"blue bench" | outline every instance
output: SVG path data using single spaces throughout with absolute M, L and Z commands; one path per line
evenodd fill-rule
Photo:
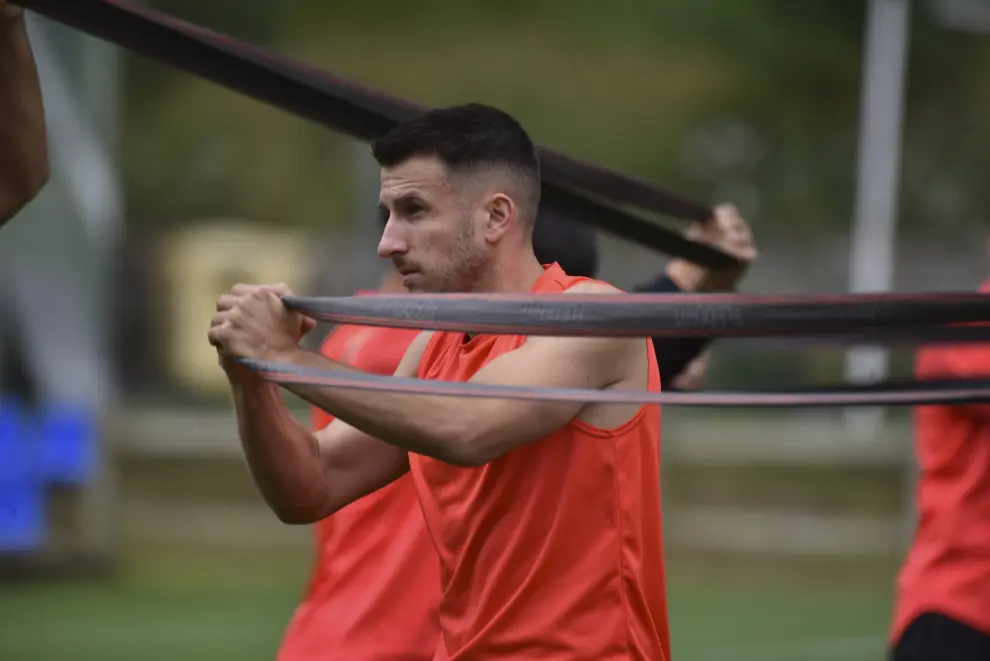
M 80 486 L 90 481 L 95 471 L 98 427 L 95 417 L 89 412 L 64 406 L 46 405 L 37 410 L 29 410 L 15 399 L 0 399 L 0 553 L 35 551 L 44 544 L 48 534 L 47 493 L 50 487 L 57 485 Z

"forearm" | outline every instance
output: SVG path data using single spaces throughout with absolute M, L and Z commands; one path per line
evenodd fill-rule
M 653 342 L 660 375 L 664 390 L 671 391 L 677 389 L 672 384 L 696 358 L 700 356 L 711 343 L 712 338 L 653 338 Z
M 476 410 L 485 400 L 470 402 L 458 398 L 383 392 L 372 395 L 363 390 L 296 385 L 285 385 L 286 389 L 352 426 L 377 439 L 407 451 L 428 456 L 457 465 L 467 462 L 472 449 L 469 433 L 483 428 L 481 422 L 485 416 L 477 414 Z M 299 366 L 346 372 L 356 372 L 352 368 L 309 351 L 300 350 L 280 360 Z
M 45 124 L 40 86 L 23 16 L 15 18 L 0 18 L 0 225 L 11 217 L 35 195 L 48 178 L 48 167 Z
M 690 363 L 703 353 L 710 344 L 713 338 L 674 338 L 658 337 L 653 338 L 653 342 L 659 370 L 664 388 L 668 390 L 672 389 L 671 385 Z M 680 293 L 686 289 L 673 279 L 665 272 L 637 290 L 642 291 L 648 291 L 654 293 Z
M 251 474 L 263 497 L 279 518 L 286 522 L 307 522 L 321 517 L 313 513 L 330 513 L 330 494 L 322 464 L 317 439 L 286 410 L 278 386 L 250 377 L 232 383 L 239 435 Z

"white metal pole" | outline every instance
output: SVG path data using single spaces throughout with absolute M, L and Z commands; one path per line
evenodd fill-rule
M 909 21 L 909 0 L 869 0 L 862 86 L 858 177 L 854 225 L 851 240 L 850 287 L 853 292 L 889 291 L 893 285 L 895 236 L 900 172 L 901 134 Z M 884 378 L 887 372 L 888 354 L 886 350 L 871 348 L 854 348 L 846 355 L 845 370 L 847 380 L 861 383 Z M 850 432 L 860 437 L 875 438 L 883 419 L 883 409 L 846 410 L 846 420 Z
M 46 383 L 62 385 L 54 394 L 86 408 L 101 422 L 95 476 L 82 492 L 81 550 L 110 558 L 118 552 L 118 517 L 114 476 L 111 469 L 104 424 L 118 392 L 109 358 L 109 324 L 115 313 L 112 296 L 123 211 L 123 200 L 115 156 L 116 134 L 118 129 L 119 53 L 116 48 L 80 33 L 75 33 L 29 14 L 29 28 L 42 86 L 51 147 L 53 182 L 38 202 L 51 214 L 42 220 L 46 226 L 76 227 L 76 234 L 85 240 L 72 243 L 72 259 L 50 254 L 47 259 L 68 263 L 61 277 L 70 277 L 74 288 L 68 294 L 73 302 L 82 301 L 82 313 L 76 317 L 75 346 L 89 358 L 74 369 L 79 375 L 71 379 L 52 374 L 50 345 L 40 342 L 29 349 L 49 356 Z M 64 292 L 64 282 L 55 279 L 55 290 Z M 45 324 L 45 319 L 35 317 L 35 323 Z M 35 274 L 29 282 L 43 281 Z M 65 192 L 56 196 L 55 188 Z

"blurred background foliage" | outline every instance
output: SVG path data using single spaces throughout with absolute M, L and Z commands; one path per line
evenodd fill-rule
M 730 199 L 738 203 L 756 227 L 786 233 L 843 232 L 849 226 L 854 188 L 865 8 L 861 0 L 766 0 L 659 3 L 652 0 L 611 0 L 608 13 L 591 0 L 434 0 L 412 3 L 389 0 L 337 3 L 312 0 L 237 2 L 233 0 L 158 0 L 154 6 L 214 29 L 252 41 L 374 87 L 432 106 L 481 100 L 517 113 L 540 143 L 712 202 Z M 136 58 L 128 58 L 123 157 L 131 223 L 159 228 L 198 217 L 239 214 L 266 222 L 325 227 L 345 224 L 350 214 L 351 152 L 346 139 L 194 78 Z M 989 40 L 937 26 L 920 3 L 912 20 L 901 221 L 907 229 L 944 232 L 981 222 L 990 194 L 981 177 L 990 163 L 990 90 L 985 83 L 990 64 Z

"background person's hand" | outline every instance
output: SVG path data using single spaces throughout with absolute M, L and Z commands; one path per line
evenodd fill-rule
M 722 269 L 712 269 L 681 259 L 672 260 L 667 267 L 667 275 L 684 291 L 729 291 L 735 289 L 758 255 L 754 237 L 748 224 L 734 205 L 726 204 L 715 207 L 712 218 L 705 221 L 693 223 L 685 233 L 686 237 L 715 247 L 739 260 L 740 264 Z
M 673 380 L 672 385 L 674 389 L 684 391 L 697 390 L 703 388 L 707 382 L 709 363 L 709 352 L 705 351 L 696 358 Z

